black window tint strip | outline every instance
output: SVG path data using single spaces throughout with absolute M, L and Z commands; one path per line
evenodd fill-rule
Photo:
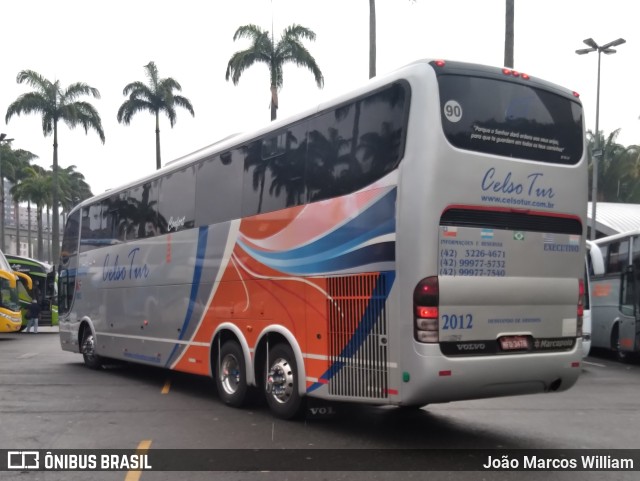
M 515 230 L 550 233 L 578 235 L 582 235 L 582 224 L 578 219 L 503 211 L 494 211 L 452 208 L 442 214 L 439 225 L 450 226 L 485 228 L 490 228 L 504 230 Z

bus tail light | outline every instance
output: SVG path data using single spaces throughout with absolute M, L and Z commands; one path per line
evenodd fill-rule
M 582 337 L 583 333 L 583 325 L 584 305 L 584 301 L 586 293 L 585 290 L 585 284 L 583 279 L 578 279 L 579 283 L 579 288 L 577 310 L 577 337 Z
M 502 68 L 502 73 L 507 76 L 519 77 L 525 80 L 529 80 L 530 78 L 529 74 L 524 73 L 508 68 Z
M 439 340 L 439 312 L 438 308 L 439 302 L 439 288 L 437 275 L 423 279 L 419 282 L 415 288 L 413 297 L 415 322 L 414 327 L 414 336 L 417 341 L 425 343 L 437 343 Z

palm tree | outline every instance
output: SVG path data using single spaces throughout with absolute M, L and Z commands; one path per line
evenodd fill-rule
M 17 82 L 21 84 L 26 83 L 35 90 L 21 95 L 8 107 L 5 119 L 7 123 L 15 115 L 36 113 L 41 115 L 43 132 L 45 136 L 53 134 L 53 195 L 52 199 L 53 221 L 52 249 L 53 259 L 58 259 L 60 243 L 59 236 L 59 220 L 58 209 L 59 205 L 58 190 L 58 121 L 64 121 L 70 129 L 81 125 L 87 134 L 90 128 L 95 130 L 104 145 L 105 138 L 100 117 L 96 109 L 88 102 L 78 100 L 81 96 L 88 95 L 100 99 L 100 91 L 84 83 L 76 82 L 63 89 L 59 80 L 51 82 L 35 71 L 29 70 L 24 70 L 18 73 Z
M 5 198 L 4 194 L 5 188 L 5 179 L 9 180 L 10 183 L 15 184 L 20 170 L 33 159 L 38 158 L 35 154 L 21 149 L 13 150 L 9 143 L 1 143 L 0 148 L 2 150 L 0 172 L 1 170 L 0 183 L 0 212 L 4 212 L 5 208 Z M 5 227 L 4 223 L 5 219 L 4 216 L 0 216 L 0 247 L 5 253 L 4 237 Z M 17 246 L 19 246 L 19 222 L 17 228 Z M 16 210 L 17 219 L 19 220 L 19 211 Z
M 139 81 L 133 82 L 125 86 L 122 94 L 130 97 L 120 107 L 117 114 L 118 122 L 129 125 L 133 116 L 140 111 L 147 111 L 155 115 L 156 125 L 156 168 L 161 169 L 160 138 L 159 119 L 161 111 L 167 114 L 172 129 L 176 121 L 176 107 L 183 107 L 194 116 L 194 110 L 189 100 L 181 95 L 175 95 L 174 91 L 182 92 L 180 84 L 172 78 L 159 78 L 156 64 L 152 61 L 144 66 L 149 83 L 147 85 Z
M 86 182 L 83 174 L 77 171 L 75 164 L 65 168 L 59 169 L 59 186 L 60 190 L 59 195 L 63 212 L 69 212 L 75 205 L 84 200 L 93 196 L 90 187 Z
M 256 63 L 264 63 L 269 67 L 270 75 L 271 105 L 271 121 L 276 119 L 278 104 L 278 91 L 283 85 L 283 66 L 290 61 L 298 66 L 307 68 L 313 73 L 317 86 L 322 89 L 324 82 L 324 78 L 314 58 L 302 43 L 303 38 L 314 41 L 316 36 L 312 30 L 296 24 L 291 25 L 284 30 L 277 45 L 268 31 L 263 31 L 260 27 L 250 24 L 238 28 L 235 33 L 233 39 L 247 38 L 252 41 L 252 45 L 247 49 L 236 52 L 229 60 L 225 77 L 227 81 L 231 78 L 233 84 L 237 85 L 243 72 Z
M 626 172 L 625 172 L 629 179 L 628 185 L 626 187 L 625 192 L 625 202 L 632 203 L 640 203 L 640 145 L 632 145 L 627 147 L 626 148 L 623 157 L 623 161 L 627 167 Z
M 31 203 L 36 204 L 37 236 L 37 252 L 36 257 L 44 261 L 42 211 L 45 205 L 47 205 L 52 196 L 52 180 L 53 176 L 43 168 L 38 166 L 31 166 L 27 171 L 27 175 L 14 191 L 18 198 L 27 200 L 29 213 L 29 254 L 31 257 L 31 242 L 30 235 L 31 231 L 30 218 Z
M 505 67 L 513 68 L 514 64 L 514 0 L 506 0 L 505 36 L 505 41 L 504 64 Z
M 635 172 L 635 156 L 628 154 L 632 153 L 624 146 L 616 142 L 621 129 L 616 129 L 605 138 L 603 132 L 600 132 L 599 146 L 602 146 L 603 154 L 601 161 L 597 163 L 598 169 L 598 196 L 597 201 L 614 202 L 622 202 L 626 201 L 627 191 L 632 191 Z M 592 131 L 587 131 L 588 152 L 592 152 L 595 144 L 595 136 Z

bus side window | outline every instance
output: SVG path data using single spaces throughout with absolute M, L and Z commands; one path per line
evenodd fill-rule
M 631 263 L 634 267 L 637 273 L 640 273 L 640 236 L 634 236 L 632 240 L 632 256 Z
M 116 198 L 112 198 L 106 201 L 102 201 L 82 208 L 82 230 L 81 234 L 82 242 L 79 250 L 83 252 L 114 243 L 113 221 L 116 202 Z
M 627 316 L 633 316 L 637 317 L 638 313 L 638 281 L 637 277 L 638 271 L 632 266 L 628 266 L 623 271 L 621 275 L 620 296 L 619 308 L 621 313 Z
M 243 172 L 244 166 L 244 156 L 241 149 L 235 149 L 208 158 L 198 163 L 196 167 L 196 199 L 195 226 L 202 226 L 229 221 L 241 217 Z
M 305 174 L 307 153 L 307 122 L 299 122 L 288 127 L 267 137 L 250 142 L 244 149 L 245 153 L 242 194 L 242 216 L 247 217 L 263 213 L 271 212 L 290 207 L 302 205 L 306 202 Z
M 157 223 L 158 185 L 158 181 L 156 180 L 133 188 L 128 191 L 127 203 L 128 219 L 128 229 L 131 239 L 151 237 L 158 235 Z
M 604 267 L 604 271 L 603 274 L 605 274 L 609 271 L 607 270 L 608 264 L 608 256 L 609 244 L 599 246 L 602 255 Z
M 607 274 L 619 274 L 623 271 L 624 267 L 628 265 L 629 259 L 629 242 L 627 238 L 626 240 L 610 243 L 608 251 L 608 260 L 606 270 Z
M 195 225 L 195 202 L 196 180 L 196 171 L 194 165 L 190 165 L 178 170 L 166 174 L 161 178 L 159 186 L 158 205 L 158 230 L 163 234 L 176 232 L 181 230 L 193 228 Z
M 393 170 L 399 163 L 404 153 L 409 91 L 405 85 L 397 83 L 335 109 L 323 112 L 312 119 L 309 126 L 306 178 L 306 183 L 310 201 L 317 201 L 352 193 L 374 182 Z

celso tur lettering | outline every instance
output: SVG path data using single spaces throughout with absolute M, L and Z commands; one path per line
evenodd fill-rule
M 141 265 L 136 265 L 136 256 L 140 249 L 141 248 L 134 248 L 127 254 L 128 264 L 126 265 L 119 265 L 119 255 L 116 255 L 112 263 L 110 259 L 110 254 L 106 254 L 104 259 L 102 279 L 106 282 L 116 282 L 126 280 L 136 280 L 146 278 L 150 275 L 150 270 L 146 263 Z
M 508 172 L 503 178 L 496 176 L 496 168 L 492 167 L 486 171 L 482 181 L 481 187 L 483 191 L 504 194 L 524 194 L 538 198 L 550 199 L 556 197 L 553 188 L 541 186 L 541 180 L 544 176 L 542 172 L 532 173 L 526 176 L 524 181 L 520 182 L 512 178 L 512 172 Z

